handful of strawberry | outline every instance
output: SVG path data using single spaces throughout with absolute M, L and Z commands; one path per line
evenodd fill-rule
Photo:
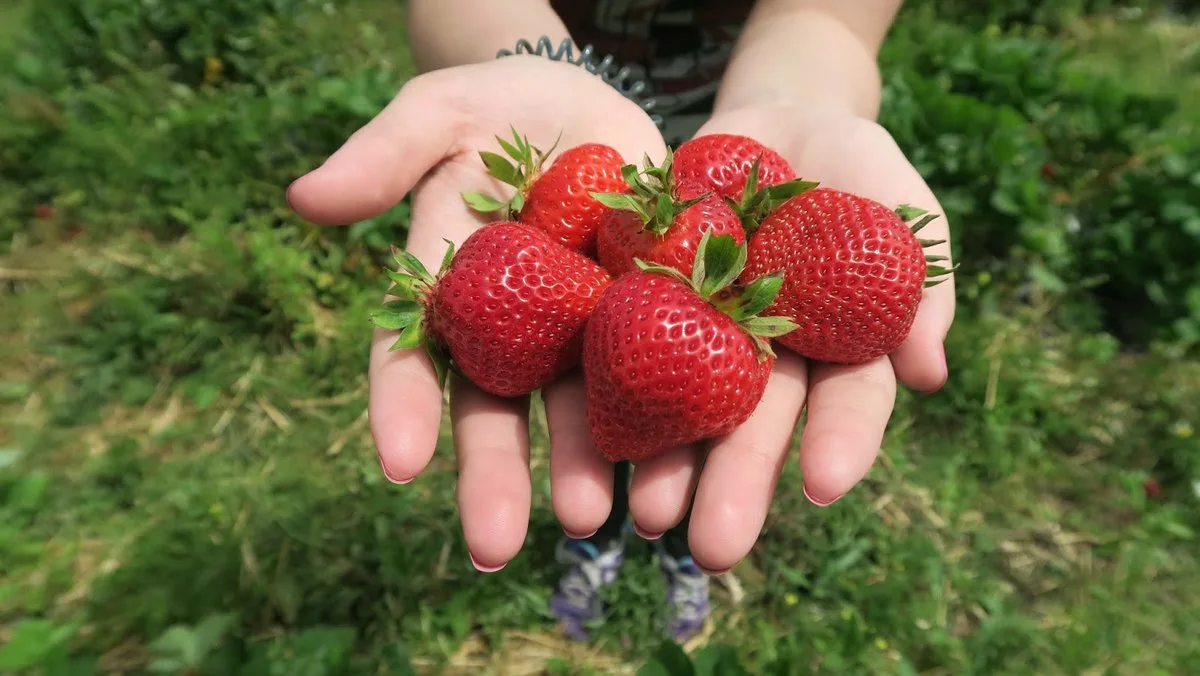
M 589 427 L 596 449 L 609 460 L 643 460 L 675 447 L 729 433 L 747 419 L 760 402 L 775 359 L 774 342 L 812 360 L 849 364 L 865 363 L 893 352 L 908 336 L 925 288 L 938 283 L 953 270 L 932 264 L 946 259 L 926 255 L 922 249 L 942 242 L 919 239 L 915 234 L 935 217 L 909 207 L 891 209 L 870 199 L 799 180 L 783 156 L 748 137 L 723 134 L 701 136 L 680 146 L 656 167 L 647 156 L 640 169 L 603 144 L 590 143 L 565 150 L 554 160 L 513 131 L 512 141 L 497 139 L 508 157 L 486 151 L 479 153 L 491 176 L 516 189 L 512 196 L 463 195 L 473 209 L 497 216 L 446 255 L 437 275 L 430 274 L 414 256 L 398 250 L 390 300 L 372 316 L 377 327 L 401 331 L 393 349 L 426 348 L 443 378 L 450 367 L 487 392 L 504 397 L 525 395 L 580 367 L 585 381 Z

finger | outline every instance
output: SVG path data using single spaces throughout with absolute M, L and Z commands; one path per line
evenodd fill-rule
M 700 464 L 699 452 L 695 446 L 689 445 L 673 449 L 662 455 L 636 464 L 629 490 L 629 509 L 632 514 L 636 531 L 645 539 L 656 539 L 683 520 L 690 505 Z
M 585 415 L 585 392 L 582 378 L 569 377 L 558 380 L 543 389 L 550 440 L 550 479 L 551 497 L 554 511 L 567 534 L 578 539 L 587 538 L 601 527 L 609 516 L 613 503 L 613 465 L 595 451 Z
M 953 280 L 944 283 L 926 290 L 913 325 L 907 338 L 890 356 L 896 376 L 906 386 L 922 392 L 935 392 L 945 384 L 949 376 L 944 344 L 946 336 L 953 321 L 955 310 Z
M 457 494 L 464 535 L 473 565 L 482 572 L 493 572 L 502 568 L 518 553 L 527 533 L 531 500 L 531 486 L 528 463 L 528 397 L 505 399 L 487 394 L 460 378 L 452 378 L 451 413 L 459 470 Z
M 425 469 L 434 453 L 439 435 L 443 399 L 433 366 L 424 350 L 388 351 L 398 336 L 396 332 L 376 330 L 372 344 L 368 374 L 368 414 L 371 432 L 385 476 L 394 483 L 408 483 Z
M 718 572 L 731 568 L 749 552 L 761 532 L 778 479 L 792 443 L 795 424 L 803 407 L 806 393 L 806 362 L 791 352 L 781 350 L 761 402 L 747 421 L 732 433 L 714 443 L 707 457 L 698 483 L 689 530 L 689 544 L 694 559 L 708 571 Z
M 374 334 L 368 370 L 369 394 L 369 417 L 372 433 L 385 475 L 394 483 L 407 483 L 424 470 L 433 455 L 440 430 L 443 394 L 438 384 L 435 369 L 424 348 L 389 352 L 399 332 L 377 330 Z M 432 200 L 423 200 L 413 210 L 422 217 L 410 230 L 405 247 L 431 271 L 436 271 L 447 246 L 443 236 L 458 240 L 477 223 L 458 211 L 457 203 Z M 441 224 L 441 230 L 429 224 Z
M 376 216 L 389 210 L 402 200 L 424 175 L 452 152 L 459 117 L 448 101 L 453 99 L 448 90 L 450 79 L 432 75 L 423 75 L 408 81 L 393 100 L 371 121 L 357 131 L 318 168 L 294 181 L 287 191 L 287 199 L 291 207 L 304 218 L 323 225 L 343 225 Z
M 814 364 L 810 372 L 807 420 L 801 438 L 800 457 L 805 494 L 815 505 L 826 506 L 838 500 L 865 476 L 877 457 L 887 423 L 893 410 L 896 391 L 896 383 L 890 360 L 881 358 L 867 364 L 854 366 Z

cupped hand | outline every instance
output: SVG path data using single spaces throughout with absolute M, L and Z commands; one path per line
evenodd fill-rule
M 795 425 L 807 405 L 807 418 L 800 440 L 800 456 L 804 493 L 815 506 L 828 506 L 851 490 L 873 466 L 894 404 L 898 381 L 916 391 L 936 392 L 948 378 L 943 342 L 955 313 L 954 277 L 926 290 L 908 338 L 894 353 L 858 367 L 809 362 L 783 347 L 777 350 L 779 357 L 762 402 L 752 417 L 732 434 L 712 444 L 695 489 L 689 533 L 690 546 L 697 562 L 712 572 L 731 567 L 751 550 L 762 528 L 776 484 L 788 455 Z M 936 198 L 890 135 L 877 123 L 840 112 L 825 112 L 818 109 L 765 108 L 737 110 L 716 115 L 696 134 L 734 133 L 752 137 L 783 154 L 801 178 L 873 199 L 893 208 L 906 203 L 941 216 L 922 229 L 922 238 L 948 241 L 926 252 L 950 256 L 949 229 Z
M 500 151 L 495 136 L 510 137 L 510 127 L 546 151 L 558 140 L 558 152 L 585 142 L 604 142 L 619 151 L 626 162 L 638 163 L 645 154 L 658 161 L 666 151 L 656 126 L 639 107 L 581 68 L 532 56 L 513 56 L 486 63 L 435 71 L 410 80 L 377 117 L 355 133 L 317 169 L 295 181 L 288 191 L 289 204 L 304 218 L 326 225 L 348 224 L 386 212 L 411 192 L 412 220 L 405 248 L 435 271 L 446 249 L 444 238 L 458 244 L 486 221 L 466 206 L 461 193 L 476 191 L 507 198 L 513 190 L 488 176 L 478 151 Z M 527 531 L 531 498 L 529 467 L 528 398 L 504 399 L 489 395 L 461 379 L 451 379 L 449 404 L 459 471 L 457 496 L 465 539 L 474 565 L 485 572 L 502 568 L 520 550 Z M 384 473 L 393 482 L 403 484 L 415 479 L 431 461 L 439 435 L 443 398 L 432 364 L 424 350 L 388 352 L 396 332 L 375 331 L 369 365 L 369 423 Z M 575 375 L 561 380 L 543 391 L 551 437 L 551 469 L 555 511 L 567 531 L 586 531 L 602 524 L 612 505 L 612 467 L 592 450 L 587 429 L 582 382 Z

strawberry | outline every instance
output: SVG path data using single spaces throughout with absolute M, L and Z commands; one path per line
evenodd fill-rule
M 615 280 L 602 295 L 585 330 L 583 359 L 587 412 L 591 436 L 599 452 L 610 461 L 648 459 L 674 447 L 731 432 L 749 417 L 762 397 L 775 357 L 768 340 L 796 328 L 787 318 L 757 316 L 771 302 L 783 283 L 782 274 L 766 274 L 739 288 L 733 286 L 747 258 L 747 248 L 729 235 L 715 236 L 708 230 L 701 239 L 690 277 L 675 268 L 638 261 L 638 269 Z
M 674 154 L 673 174 L 678 181 L 694 181 L 723 197 L 741 201 L 745 195 L 747 180 L 755 163 L 759 164 L 759 184 L 768 187 L 793 181 L 797 176 L 789 163 L 776 151 L 749 137 L 732 134 L 716 133 L 696 137 L 680 145 Z
M 635 259 L 668 266 L 685 273 L 692 269 L 698 244 L 707 229 L 715 235 L 730 235 L 739 244 L 745 243 L 745 234 L 737 213 L 713 191 L 693 182 L 676 181 L 671 172 L 672 157 L 669 151 L 662 166 L 655 166 L 647 156 L 641 173 L 633 164 L 622 168 L 628 189 L 622 193 L 594 194 L 595 198 L 611 209 L 600 223 L 597 239 L 597 259 L 616 278 L 636 269 Z
M 557 243 L 538 228 L 513 222 L 497 222 L 484 226 L 466 238 L 457 254 L 451 244 L 435 277 L 416 258 L 405 251 L 394 252 L 399 269 L 389 275 L 395 284 L 390 292 L 395 298 L 371 316 L 377 327 L 401 332 L 392 350 L 425 347 L 438 370 L 439 381 L 443 383 L 449 365 L 483 390 L 501 397 L 519 396 L 534 391 L 580 363 L 584 327 L 601 293 L 613 280 L 596 262 Z
M 861 364 L 890 353 L 905 340 L 916 316 L 924 286 L 931 286 L 945 280 L 933 280 L 952 271 L 926 263 L 947 260 L 943 256 L 925 256 L 922 248 L 944 243 L 918 239 L 916 233 L 936 217 L 907 206 L 894 211 L 871 199 L 828 188 L 816 188 L 789 199 L 771 211 L 750 238 L 748 262 L 742 276 L 747 280 L 766 271 L 785 270 L 787 276 L 781 291 L 768 311 L 794 320 L 801 328 L 777 339 L 779 343 L 808 358 L 831 363 Z M 923 216 L 911 228 L 906 222 Z
M 557 144 L 548 153 L 532 146 L 514 131 L 512 143 L 496 137 L 512 161 L 498 154 L 485 151 L 479 154 L 492 176 L 518 190 L 506 203 L 480 193 L 468 193 L 463 196 L 472 208 L 485 213 L 500 212 L 500 219 L 514 218 L 519 222 L 541 228 L 560 244 L 588 255 L 594 255 L 596 227 L 606 210 L 604 206 L 591 197 L 590 193 L 624 190 L 625 184 L 621 171 L 623 160 L 616 150 L 606 145 L 595 143 L 584 144 L 565 150 L 545 169 L 546 158 Z

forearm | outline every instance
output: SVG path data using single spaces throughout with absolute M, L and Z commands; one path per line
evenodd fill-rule
M 421 72 L 491 60 L 500 49 L 512 49 L 518 40 L 524 38 L 533 42 L 542 35 L 548 36 L 556 46 L 570 34 L 547 0 L 410 0 L 408 7 L 409 40 L 415 62 Z
M 877 59 L 878 50 L 902 2 L 897 0 L 760 0 L 746 25 L 726 72 L 716 104 L 717 112 L 752 106 L 820 106 L 839 109 L 869 119 L 875 119 L 880 104 L 881 88 Z

